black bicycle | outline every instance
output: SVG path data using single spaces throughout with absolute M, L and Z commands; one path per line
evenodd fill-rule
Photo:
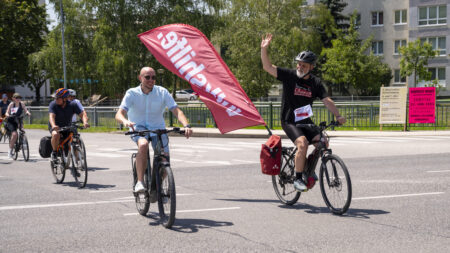
M 51 160 L 51 167 L 52 173 L 57 183 L 59 184 L 63 182 L 65 177 L 65 170 L 70 169 L 73 176 L 78 187 L 82 188 L 86 186 L 88 174 L 88 170 L 86 158 L 86 151 L 84 143 L 79 133 L 78 134 L 78 129 L 84 129 L 84 127 L 73 121 L 70 126 L 63 127 L 58 130 L 59 133 L 63 132 L 67 132 L 69 133 L 65 139 L 60 141 L 57 150 L 57 155 L 56 160 Z
M 302 124 L 296 126 L 305 127 L 313 127 L 318 128 L 320 135 L 320 140 L 311 144 L 315 144 L 315 148 L 307 159 L 303 175 L 304 182 L 306 182 L 308 190 L 314 186 L 315 182 L 314 176 L 318 161 L 321 159 L 319 175 L 321 193 L 327 207 L 335 214 L 342 214 L 346 212 L 350 206 L 352 195 L 352 189 L 350 176 L 347 168 L 342 159 L 336 155 L 332 154 L 332 150 L 328 148 L 326 144 L 329 140 L 329 136 L 326 134 L 325 129 L 339 125 L 333 121 L 329 124 L 322 122 L 318 126 L 311 124 Z M 301 193 L 296 190 L 293 185 L 295 178 L 296 178 L 294 160 L 297 148 L 291 147 L 282 147 L 282 162 L 280 174 L 272 176 L 272 182 L 276 193 L 281 202 L 288 205 L 292 205 L 297 202 L 300 197 Z
M 177 128 L 172 129 L 150 130 L 130 131 L 124 134 L 127 135 L 138 135 L 144 137 L 149 133 L 153 133 L 157 135 L 157 140 L 156 147 L 153 158 L 153 166 L 150 165 L 150 149 L 149 147 L 147 162 L 147 167 L 144 176 L 144 183 L 147 188 L 146 192 L 138 193 L 134 192 L 134 187 L 137 182 L 136 161 L 136 157 L 137 153 L 133 153 L 131 157 L 133 176 L 133 192 L 135 199 L 137 209 L 139 213 L 144 216 L 148 213 L 150 206 L 150 202 L 157 200 L 160 219 L 160 223 L 167 228 L 171 228 L 175 220 L 176 206 L 176 198 L 175 183 L 173 173 L 171 169 L 168 155 L 163 152 L 164 149 L 161 135 L 173 132 L 181 134 L 186 132 Z
M 18 132 L 18 136 L 14 145 L 12 152 L 12 158 L 16 161 L 18 157 L 18 153 L 22 150 L 23 158 L 24 156 L 24 161 L 28 161 L 29 159 L 29 147 L 27 137 L 25 131 L 19 126 L 21 126 L 21 122 L 24 116 L 23 115 L 19 116 L 14 115 L 10 115 L 9 118 L 16 121 L 18 127 L 17 132 Z M 9 132 L 5 135 L 10 139 L 12 134 L 8 131 Z

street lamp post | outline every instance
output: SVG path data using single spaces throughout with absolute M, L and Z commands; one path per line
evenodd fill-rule
M 160 86 L 163 86 L 163 75 L 165 70 L 163 69 L 158 69 L 157 72 L 160 77 Z
M 64 85 L 64 88 L 67 89 L 66 68 L 66 64 L 65 51 L 64 43 L 65 45 L 64 34 L 64 14 L 63 9 L 62 0 L 60 0 L 60 9 L 61 27 L 62 43 L 62 47 L 63 65 Z

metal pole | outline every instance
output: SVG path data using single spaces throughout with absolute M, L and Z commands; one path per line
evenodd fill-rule
M 64 33 L 64 14 L 63 9 L 62 0 L 60 0 L 60 9 L 61 27 L 62 43 L 62 47 L 63 65 L 64 85 L 64 88 L 67 89 L 66 68 L 66 62 L 65 53 L 65 49 L 64 44 L 65 46 Z

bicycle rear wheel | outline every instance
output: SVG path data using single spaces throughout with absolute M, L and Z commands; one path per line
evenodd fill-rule
M 347 168 L 342 159 L 335 155 L 331 154 L 326 156 L 322 158 L 322 162 L 319 175 L 321 192 L 325 203 L 331 211 L 335 214 L 341 214 L 345 213 L 348 209 L 350 205 L 352 196 L 352 189 L 350 177 Z
M 57 184 L 61 184 L 64 180 L 65 176 L 66 163 L 64 158 L 63 155 L 64 155 L 62 149 L 60 149 L 59 151 L 58 149 L 56 163 L 52 159 L 50 163 L 51 165 L 51 170 Z
M 158 204 L 160 217 L 160 221 L 163 226 L 167 228 L 171 228 L 175 220 L 176 206 L 176 195 L 174 177 L 171 169 L 169 165 L 164 165 L 160 167 L 159 175 L 161 180 L 158 195 Z
M 81 188 L 85 187 L 86 183 L 87 183 L 88 171 L 86 163 L 85 156 L 79 145 L 80 144 L 76 144 L 72 146 L 72 165 L 73 173 L 72 171 L 75 180 L 79 188 Z
M 149 195 L 148 191 L 146 191 L 142 193 L 135 193 L 134 190 L 134 186 L 136 185 L 138 177 L 137 178 L 136 165 L 136 161 L 132 160 L 133 177 L 133 181 L 132 190 L 135 197 L 135 201 L 136 207 L 140 215 L 141 215 L 145 216 L 148 212 L 150 206 Z M 149 185 L 148 174 L 148 170 L 146 170 L 144 176 L 144 180 L 146 187 L 150 187 Z
M 29 159 L 29 150 L 28 141 L 26 135 L 23 135 L 22 138 L 22 150 L 23 156 L 25 161 L 28 161 Z
M 272 183 L 276 194 L 281 202 L 288 205 L 292 205 L 296 203 L 300 197 L 301 193 L 296 190 L 293 185 L 295 178 L 295 167 L 293 159 L 289 159 L 289 154 L 283 153 L 281 168 L 280 173 L 272 176 Z

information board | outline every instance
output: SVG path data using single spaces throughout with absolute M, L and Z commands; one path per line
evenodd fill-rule
M 406 118 L 406 107 L 407 91 L 407 87 L 382 87 L 380 94 L 380 101 L 379 124 L 405 124 Z
M 435 87 L 421 87 L 417 88 L 409 88 L 409 123 L 413 124 L 416 123 L 435 123 L 435 118 L 436 96 L 436 91 Z

